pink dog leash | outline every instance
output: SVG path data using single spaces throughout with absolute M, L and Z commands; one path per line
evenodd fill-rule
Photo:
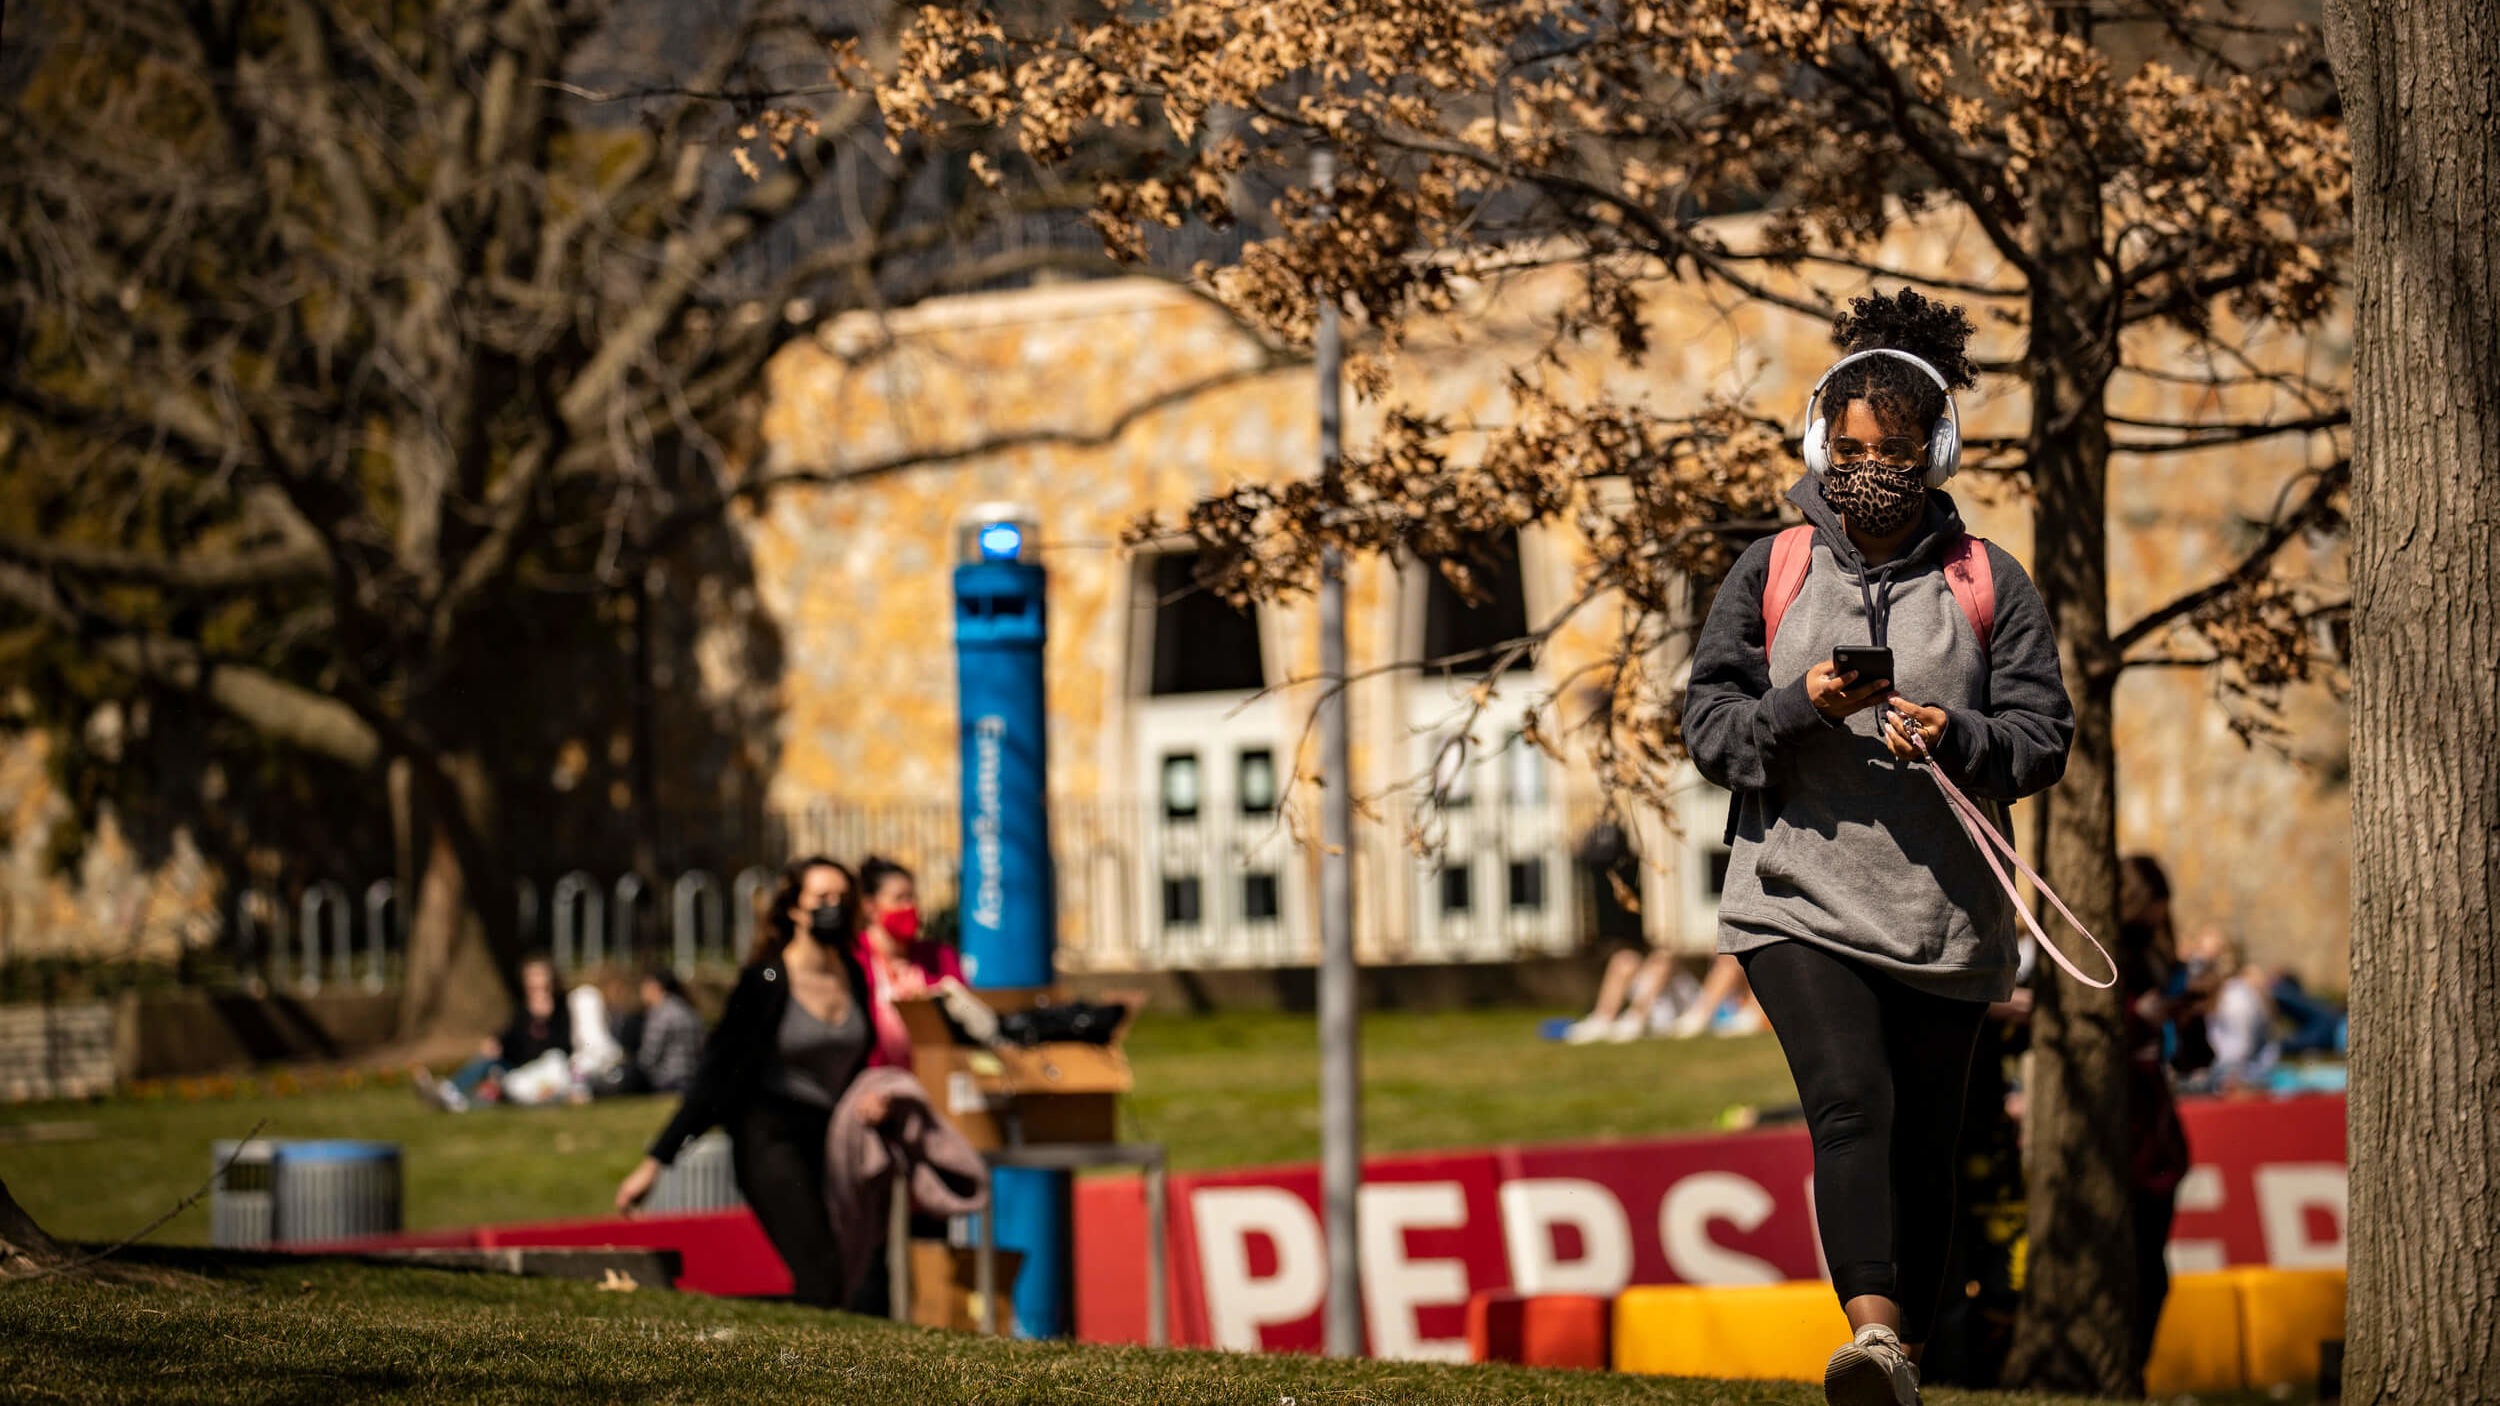
M 1912 733 L 1912 739 L 1925 762 L 1924 770 L 1934 781 L 1966 833 L 1980 851 L 2041 949 L 2075 980 L 2095 989 L 2108 989 L 2115 984 L 2119 973 L 2113 958 L 2020 854 L 2017 847 L 1996 829 L 1984 813 L 1944 775 L 1941 767 L 1929 753 L 1923 733 Z M 2092 979 L 2052 944 L 2039 921 L 2021 899 L 2017 886 L 1998 857 L 2001 851 L 2078 933 L 2082 934 L 2112 971 L 2108 979 Z

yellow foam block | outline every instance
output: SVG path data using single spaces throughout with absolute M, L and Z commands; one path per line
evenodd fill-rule
M 2314 1382 L 2320 1368 L 2321 1342 L 2345 1336 L 2346 1276 L 2344 1269 L 2293 1269 L 2245 1268 L 2225 1272 L 2239 1294 L 2246 1385 L 2255 1388 Z
M 2146 1376 L 2147 1395 L 2162 1396 L 2182 1393 L 2241 1390 L 2250 1382 L 2245 1375 L 2242 1297 L 2233 1272 L 2182 1275 L 2173 1279 L 2158 1323 Z
M 1830 1354 L 1850 1337 L 1850 1330 L 1830 1285 L 1817 1281 L 1741 1287 L 1652 1286 L 1627 1288 L 1614 1304 L 1614 1365 L 1617 1371 L 1716 1378 L 1820 1381 Z

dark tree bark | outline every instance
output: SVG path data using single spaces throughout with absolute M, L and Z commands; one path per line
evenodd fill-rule
M 66 1253 L 14 1199 L 4 1181 L 0 1181 L 0 1278 L 26 1274 L 60 1262 Z
M 498 932 L 489 924 L 514 922 L 509 884 L 491 861 L 496 800 L 485 762 L 474 754 L 450 758 L 441 769 L 445 779 L 426 796 L 429 840 L 413 902 L 400 1021 L 402 1035 L 439 1031 L 476 1032 L 494 1029 L 506 1017 L 508 997 L 519 990 L 518 934 L 510 928 Z
M 2033 251 L 2040 268 L 2031 289 L 2031 464 L 2036 493 L 2034 573 L 2055 625 L 2078 726 L 2063 780 L 2039 802 L 2042 872 L 2095 934 L 2114 935 L 2117 888 L 2113 698 L 2117 667 L 2108 620 L 2106 503 L 2110 439 L 2102 401 L 2110 363 L 2103 328 L 2111 292 L 2096 262 L 2103 214 L 2096 187 L 2072 156 L 2042 163 L 2031 194 Z M 2006 1373 L 2009 1385 L 2092 1392 L 2141 1392 L 2140 1367 L 2129 1362 L 2134 1316 L 2131 1204 L 2127 1176 L 2125 1097 L 2116 992 L 2091 990 L 2066 977 L 2043 957 L 2033 1021 L 2034 1061 L 2029 1097 L 2029 1222 L 2024 1306 Z
M 2500 889 L 2500 697 L 2492 685 L 2493 625 L 2500 620 L 2500 482 L 2491 470 L 2500 420 L 2500 15 L 2486 0 L 2329 0 L 2325 19 L 2354 149 L 2355 252 L 2353 797 L 2354 847 L 2351 1006 L 2349 1317 L 2344 1400 L 2359 1403 L 2500 1401 L 2500 945 L 2493 942 L 2494 898 Z

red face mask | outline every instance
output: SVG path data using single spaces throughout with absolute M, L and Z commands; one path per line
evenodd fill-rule
M 885 912 L 879 918 L 880 925 L 895 941 L 908 942 L 917 937 L 920 927 L 920 916 L 916 907 L 904 907 Z

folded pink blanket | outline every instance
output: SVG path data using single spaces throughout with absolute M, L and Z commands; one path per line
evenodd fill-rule
M 840 1249 L 846 1301 L 875 1266 L 886 1235 L 890 1205 L 898 1172 L 915 1211 L 947 1217 L 981 1211 L 988 1205 L 989 1177 L 986 1161 L 937 1110 L 927 1091 L 904 1068 L 876 1067 L 863 1070 L 841 1097 L 828 1128 L 826 1194 L 829 1217 Z M 859 1113 L 863 1098 L 881 1093 L 889 1104 L 884 1120 L 872 1126 Z

